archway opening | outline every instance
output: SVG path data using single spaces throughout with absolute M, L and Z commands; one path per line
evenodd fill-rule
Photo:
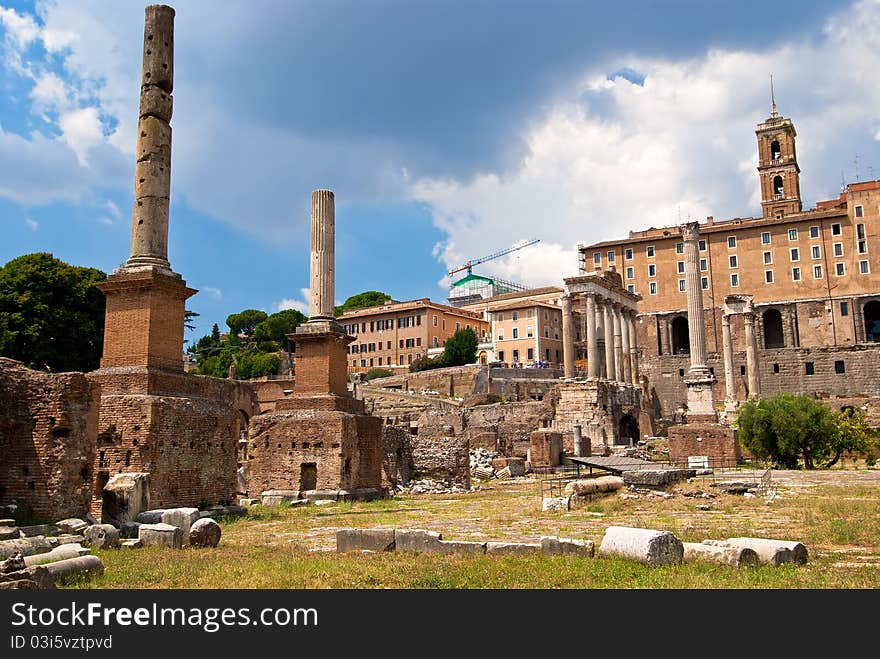
M 678 355 L 686 355 L 690 353 L 689 332 L 688 322 L 686 318 L 682 316 L 677 316 L 672 322 L 671 328 L 672 334 L 672 353 Z
M 781 153 L 780 144 L 778 140 L 773 140 L 771 143 L 771 149 L 770 147 L 771 155 L 771 159 L 776 160 L 780 159 Z
M 866 334 L 866 342 L 880 342 L 880 302 L 874 300 L 867 303 L 864 307 L 864 319 Z
M 630 414 L 626 414 L 621 418 L 618 428 L 619 443 L 627 445 L 635 445 L 640 438 L 640 431 L 638 421 Z
M 773 191 L 774 195 L 780 196 L 784 194 L 784 189 L 783 178 L 778 175 L 773 178 Z
M 785 347 L 782 319 L 781 313 L 776 309 L 769 309 L 762 314 L 763 323 L 764 345 L 765 348 L 781 348 Z

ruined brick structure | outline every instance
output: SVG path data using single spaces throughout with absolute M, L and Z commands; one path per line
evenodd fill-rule
M 80 373 L 51 374 L 34 371 L 13 360 L 0 357 L 0 456 L 0 503 L 15 503 L 30 510 L 32 515 L 39 519 L 52 520 L 85 515 L 89 508 L 92 485 L 92 472 L 98 423 L 99 387 Z
M 690 456 L 707 456 L 710 467 L 729 467 L 739 461 L 743 456 L 744 450 L 736 439 L 736 434 L 734 430 L 721 424 L 704 423 L 670 426 L 668 436 L 670 455 L 670 461 L 677 463 L 687 463 Z

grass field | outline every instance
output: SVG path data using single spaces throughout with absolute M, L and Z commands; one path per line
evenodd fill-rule
M 105 563 L 105 575 L 68 586 L 78 588 L 677 588 L 880 588 L 880 470 L 821 472 L 773 472 L 779 495 L 771 500 L 720 494 L 701 479 L 672 488 L 672 499 L 640 494 L 638 499 L 622 499 L 617 493 L 596 498 L 568 512 L 541 513 L 538 483 L 528 480 L 492 482 L 479 491 L 457 495 L 400 496 L 383 501 L 288 508 L 255 508 L 247 517 L 221 520 L 224 535 L 218 548 L 171 550 L 154 548 L 97 551 Z M 350 527 L 420 528 L 442 532 L 445 539 L 535 541 L 543 534 L 592 539 L 598 547 L 606 526 L 623 525 L 674 531 L 684 542 L 747 535 L 799 540 L 805 543 L 811 556 L 808 565 L 742 569 L 703 562 L 656 568 L 613 558 L 457 556 L 395 552 L 383 554 L 335 554 L 335 530 Z M 707 499 L 698 495 L 703 491 L 717 496 Z

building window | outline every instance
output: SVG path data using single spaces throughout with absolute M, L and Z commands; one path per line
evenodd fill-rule
M 819 227 L 817 226 L 810 226 L 809 229 L 809 235 L 811 239 L 814 238 L 818 238 L 819 236 Z
M 865 235 L 865 225 L 862 223 L 860 223 L 856 225 L 857 233 L 857 239 L 862 240 L 864 240 L 866 236 Z
M 594 264 L 599 265 L 601 264 L 601 253 L 599 252 L 595 252 L 593 256 Z
M 527 359 L 531 361 L 532 360 L 534 359 L 534 349 L 532 348 L 528 348 L 527 351 Z
M 869 262 L 866 260 L 862 260 L 860 261 L 859 262 L 859 270 L 861 274 L 869 274 L 870 270 L 869 269 Z
M 867 244 L 865 240 L 859 240 L 857 243 L 857 249 L 859 254 L 866 254 L 867 252 Z
M 632 284 L 628 284 L 627 287 L 628 292 L 635 294 L 635 286 Z
M 630 266 L 626 268 L 626 278 L 629 279 L 633 279 L 635 278 L 634 271 L 634 267 Z
M 441 327 L 444 331 L 446 328 L 446 321 L 445 317 L 443 317 L 441 323 Z
M 708 262 L 706 258 L 701 258 L 699 261 L 700 272 L 704 272 L 708 271 Z
M 792 277 L 793 281 L 800 281 L 801 279 L 801 269 L 798 267 L 794 267 L 796 268 L 792 268 Z
M 684 279 L 679 279 L 678 282 L 678 287 L 680 292 L 685 292 L 686 288 L 685 286 L 686 280 Z
M 706 251 L 707 248 L 705 239 L 701 239 L 698 243 L 698 247 L 699 251 Z
M 814 367 L 814 363 L 812 362 L 805 362 L 805 374 L 809 376 L 813 376 L 815 372 Z
M 799 248 L 791 248 L 790 251 L 790 258 L 791 262 L 798 262 L 799 260 Z
M 439 337 L 435 336 L 433 338 L 433 347 L 439 347 Z
M 813 268 L 813 273 L 814 279 L 822 279 L 823 275 L 822 270 L 822 266 L 820 265 L 814 265 Z
M 512 331 L 512 338 L 515 339 L 519 338 L 518 332 L 518 328 L 513 328 Z
M 773 371 L 774 373 L 778 373 L 780 372 L 780 368 L 778 363 L 774 363 L 773 366 Z
M 766 270 L 765 273 L 765 283 L 773 283 L 774 281 L 774 275 L 773 270 Z
M 515 348 L 512 352 L 512 360 L 515 364 L 519 362 L 519 350 Z
M 845 264 L 843 263 L 836 263 L 835 265 L 836 275 L 839 276 L 845 276 Z
M 549 333 L 549 328 L 547 327 L 545 327 L 544 334 L 545 338 L 549 338 L 550 334 Z
M 633 258 L 633 249 L 631 248 L 626 248 L 625 251 L 625 259 L 628 260 L 632 260 Z
M 499 361 L 504 361 L 505 354 L 503 350 L 502 350 L 498 352 L 498 357 Z
M 498 312 L 496 315 L 496 320 L 498 321 L 502 321 L 504 320 L 504 316 L 503 312 Z
M 701 288 L 704 290 L 708 290 L 709 286 L 709 282 L 708 277 L 701 277 Z
M 738 263 L 737 256 L 735 255 L 730 255 L 729 258 L 729 267 L 732 268 L 736 268 L 738 267 Z
M 737 244 L 737 241 L 735 236 L 729 236 L 727 239 L 728 248 L 733 249 L 731 248 L 736 248 Z
M 609 262 L 610 263 L 615 261 L 615 252 L 613 251 L 608 251 L 607 254 L 607 258 Z
M 790 241 L 797 241 L 798 239 L 798 232 L 796 228 L 793 228 L 788 230 L 788 236 Z
M 772 252 L 768 251 L 764 251 L 766 252 L 763 252 L 763 261 L 765 265 L 773 264 L 772 263 Z
M 678 261 L 677 264 L 677 272 L 682 275 L 685 271 L 685 262 L 683 261 Z
M 844 255 L 843 244 L 841 243 L 833 243 L 833 252 L 835 257 L 841 257 Z
M 533 338 L 534 335 L 532 326 L 527 326 L 527 338 Z
M 656 295 L 657 293 L 657 286 L 656 282 L 650 282 L 649 285 L 649 294 L 652 295 Z
M 743 365 L 741 365 L 740 368 L 740 375 L 745 375 L 746 373 L 746 367 Z
M 761 234 L 761 238 L 762 244 L 771 244 L 771 236 L 770 232 L 764 232 Z
M 683 247 L 684 247 L 683 243 L 680 242 L 675 244 L 675 252 L 678 254 L 683 254 Z
M 855 217 L 858 218 L 862 218 L 863 216 L 863 207 L 861 206 L 855 206 Z
M 835 236 L 841 235 L 842 231 L 841 230 L 841 224 L 837 223 L 835 223 L 831 225 L 832 231 L 832 235 Z
M 811 255 L 813 259 L 817 259 L 821 258 L 821 249 L 819 245 L 815 245 L 811 246 Z
M 739 285 L 739 277 L 737 273 L 733 273 L 730 277 L 731 287 L 738 287 Z
M 503 329 L 498 331 L 498 339 L 499 341 L 503 341 L 504 339 L 504 334 Z
M 844 317 L 849 315 L 849 311 L 848 302 L 841 302 L 840 305 L 840 314 L 843 318 Z
M 649 264 L 648 269 L 648 276 L 651 277 L 656 277 L 656 265 L 654 264 Z
M 651 246 L 647 246 L 646 249 L 646 253 L 647 257 L 654 257 L 655 253 L 655 249 L 653 245 Z
M 845 364 L 843 360 L 836 360 L 834 363 L 835 374 L 845 374 Z
M 518 320 L 518 313 L 517 311 L 513 311 L 511 316 L 511 320 L 516 321 Z

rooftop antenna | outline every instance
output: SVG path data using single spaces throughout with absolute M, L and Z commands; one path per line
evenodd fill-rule
M 845 178 L 843 170 L 841 170 L 841 192 L 845 192 L 846 191 L 846 187 Z
M 855 182 L 859 182 L 860 178 L 859 169 L 859 157 L 857 153 L 854 158 L 855 178 Z
M 775 118 L 779 116 L 778 115 L 775 99 L 775 94 L 773 80 L 773 74 L 770 74 L 771 99 L 771 118 Z

